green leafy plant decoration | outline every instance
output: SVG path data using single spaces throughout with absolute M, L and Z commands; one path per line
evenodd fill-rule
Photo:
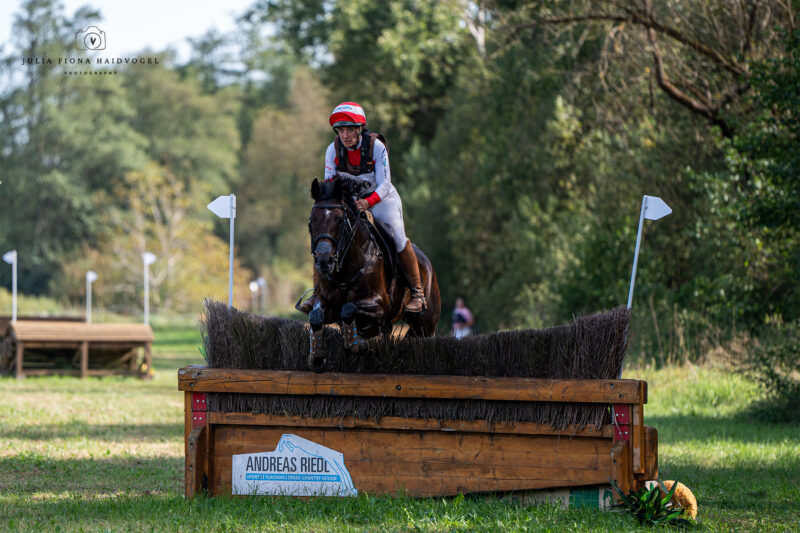
M 678 486 L 677 480 L 668 492 L 661 481 L 649 489 L 645 487 L 625 494 L 614 481 L 610 479 L 612 487 L 623 501 L 613 506 L 623 509 L 634 515 L 642 525 L 658 525 L 665 524 L 684 527 L 697 525 L 695 521 L 680 517 L 684 510 L 682 507 L 674 505 L 671 500 Z M 662 497 L 662 491 L 667 495 Z

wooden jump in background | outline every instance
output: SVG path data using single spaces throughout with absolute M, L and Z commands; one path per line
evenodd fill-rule
M 0 373 L 13 374 L 18 378 L 35 375 L 64 374 L 81 376 L 130 375 L 147 378 L 151 367 L 151 347 L 154 337 L 152 330 L 148 325 L 127 323 L 119 324 L 91 324 L 73 321 L 19 320 L 13 324 L 6 322 L 0 323 L 0 336 L 2 340 L 0 360 Z

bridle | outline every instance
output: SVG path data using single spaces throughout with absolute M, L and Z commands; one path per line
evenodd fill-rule
M 312 207 L 312 214 L 314 209 L 341 209 L 345 212 L 344 221 L 344 227 L 339 239 L 327 233 L 323 233 L 314 238 L 311 244 L 311 254 L 316 259 L 316 248 L 319 241 L 325 239 L 330 240 L 333 244 L 335 251 L 333 255 L 334 263 L 332 273 L 335 274 L 341 270 L 343 262 L 355 238 L 357 226 L 361 224 L 360 212 L 356 213 L 344 202 L 339 203 L 315 203 Z M 340 285 L 331 279 L 330 275 L 323 275 L 327 280 Z M 311 218 L 308 219 L 309 233 L 311 233 Z M 351 222 L 351 218 L 355 219 L 355 224 Z

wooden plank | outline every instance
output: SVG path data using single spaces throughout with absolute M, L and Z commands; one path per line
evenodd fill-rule
M 225 369 L 187 367 L 179 370 L 179 390 L 186 391 L 300 395 L 328 395 L 411 398 L 470 399 L 510 401 L 609 403 L 639 403 L 643 401 L 643 382 L 636 380 L 575 380 L 449 376 L 326 373 L 316 374 L 311 372 Z
M 383 417 L 377 421 L 373 419 L 339 418 L 313 418 L 297 416 L 284 416 L 263 414 L 208 412 L 209 422 L 215 424 L 281 426 L 292 428 L 298 427 L 309 428 L 315 427 L 402 430 L 451 431 L 489 433 L 503 433 L 560 436 L 564 438 L 580 437 L 599 438 L 612 438 L 614 428 L 609 424 L 599 431 L 592 425 L 580 430 L 571 427 L 564 429 L 553 429 L 550 425 L 525 422 L 494 423 L 486 421 L 443 420 L 396 417 Z
M 24 372 L 26 376 L 44 376 L 53 375 L 80 376 L 82 372 L 78 369 L 65 369 L 43 368 L 39 368 L 37 369 L 28 369 Z
M 204 464 L 207 426 L 194 428 L 189 434 L 186 440 L 185 473 L 185 497 L 192 497 L 199 493 L 202 489 L 202 483 L 205 472 Z
M 26 347 L 30 349 L 80 349 L 81 342 L 76 341 L 72 342 L 54 341 L 49 342 L 35 341 L 26 341 Z
M 374 494 L 393 494 L 400 488 L 415 496 L 449 495 L 468 492 L 526 490 L 607 483 L 611 475 L 611 441 L 595 439 L 565 439 L 520 435 L 506 435 L 464 434 L 437 432 L 404 432 L 365 430 L 304 429 L 292 433 L 341 452 L 356 488 Z M 232 453 L 253 453 L 273 450 L 286 430 L 278 427 L 243 428 L 216 426 L 215 449 L 212 455 L 214 474 L 210 478 L 217 494 L 230 493 Z M 589 450 L 594 453 L 575 453 Z
M 361 494 L 380 495 L 405 495 L 415 497 L 431 497 L 454 496 L 458 494 L 497 492 L 517 492 L 529 490 L 592 486 L 608 483 L 609 475 L 607 471 L 587 470 L 581 479 L 559 479 L 555 476 L 534 479 L 516 478 L 505 479 L 480 476 L 433 476 L 429 477 L 410 475 L 400 472 L 390 475 L 373 476 L 368 474 L 353 473 L 351 469 L 351 477 L 355 487 Z M 210 486 L 214 487 L 214 496 L 231 495 L 232 475 L 230 463 L 226 464 L 218 463 L 215 476 L 211 478 Z
M 600 464 L 607 464 L 612 442 L 595 439 L 559 439 L 554 437 L 474 434 L 460 434 L 436 432 L 401 432 L 391 431 L 318 429 L 302 430 L 295 428 L 274 428 L 270 427 L 238 428 L 227 426 L 215 426 L 217 434 L 214 454 L 220 456 L 230 456 L 236 454 L 271 451 L 278 442 L 283 434 L 290 433 L 302 436 L 313 435 L 314 442 L 353 456 L 359 462 L 416 462 L 458 464 L 477 464 L 501 467 L 510 465 L 514 468 L 532 467 L 550 469 L 557 468 L 594 469 Z
M 89 341 L 90 346 L 90 350 L 119 350 L 139 348 L 143 347 L 147 343 L 134 341 L 118 341 L 114 342 L 110 341 Z M 53 341 L 26 341 L 26 348 L 53 349 L 78 349 L 83 341 L 69 341 L 55 340 Z
M 629 441 L 620 440 L 615 443 L 610 453 L 611 457 L 611 479 L 616 483 L 618 488 L 623 492 L 627 494 L 632 490 L 634 482 L 632 468 L 631 448 Z M 614 495 L 615 501 L 621 501 L 615 490 Z
M 78 322 L 19 321 L 8 328 L 17 339 L 25 341 L 91 341 L 112 342 L 116 341 L 139 342 L 152 342 L 154 338 L 151 328 L 145 324 L 89 324 Z
M 80 377 L 82 374 L 80 369 L 54 368 L 40 368 L 36 369 L 29 369 L 25 370 L 25 376 L 40 376 L 55 375 L 76 376 Z M 86 371 L 85 376 L 92 377 L 100 377 L 120 375 L 121 376 L 134 376 L 139 374 L 132 373 L 125 369 L 90 369 Z

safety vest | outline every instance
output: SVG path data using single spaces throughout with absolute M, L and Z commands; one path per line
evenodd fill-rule
M 334 146 L 336 151 L 337 165 L 337 172 L 343 172 L 355 176 L 374 172 L 375 162 L 372 157 L 375 140 L 379 139 L 386 147 L 388 154 L 388 145 L 383 135 L 379 133 L 375 133 L 365 130 L 362 134 L 360 150 L 360 162 L 358 166 L 355 166 L 350 163 L 348 156 L 348 151 L 337 135 L 334 141 Z

